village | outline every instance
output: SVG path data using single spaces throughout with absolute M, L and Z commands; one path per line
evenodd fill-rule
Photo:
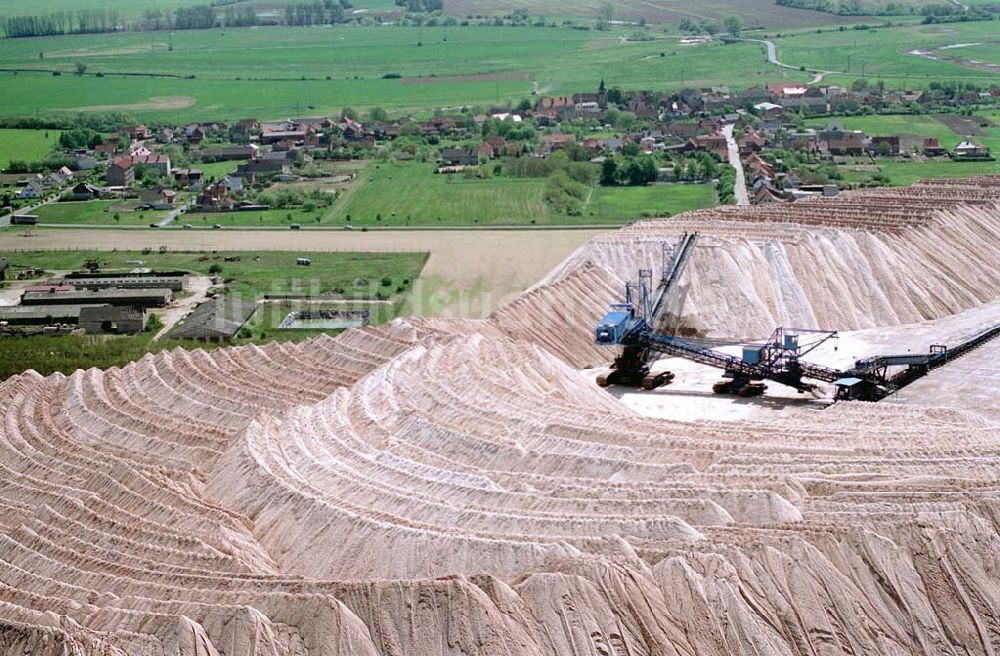
M 120 125 L 106 134 L 86 130 L 87 147 L 67 147 L 47 162 L 19 164 L 31 171 L 2 173 L 2 200 L 15 224 L 47 223 L 26 209 L 44 202 L 69 202 L 83 225 L 94 212 L 82 211 L 81 201 L 114 200 L 103 208 L 120 225 L 226 228 L 212 213 L 256 212 L 261 220 L 297 229 L 303 224 L 290 213 L 275 214 L 274 210 L 307 208 L 320 213 L 345 191 L 368 160 L 435 162 L 435 174 L 477 176 L 503 170 L 498 164 L 521 159 L 545 160 L 562 151 L 565 160 L 594 164 L 593 176 L 580 182 L 614 186 L 702 182 L 718 179 L 721 166 L 730 161 L 724 127 L 731 124 L 752 203 L 792 201 L 810 195 L 829 195 L 839 189 L 891 182 L 878 175 L 852 180 L 837 171 L 871 169 L 876 157 L 922 162 L 942 157 L 957 162 L 991 162 L 990 148 L 975 138 L 990 121 L 966 118 L 972 108 L 1000 104 L 1000 88 L 893 91 L 862 83 L 855 88 L 780 83 L 734 91 L 721 87 L 665 93 L 607 87 L 603 79 L 595 92 L 525 100 L 515 107 L 466 108 L 418 119 L 406 117 L 387 119 L 379 109 L 364 118 L 348 108 L 339 116 L 190 124 L 185 126 Z M 943 115 L 961 140 L 947 149 L 937 137 L 895 133 L 872 133 L 850 128 L 849 116 Z M 523 165 L 506 167 L 506 176 L 550 176 L 551 168 L 538 173 Z M 737 202 L 730 190 L 719 188 L 719 202 Z M 177 220 L 186 213 L 200 216 L 201 222 Z M 559 208 L 573 216 L 574 199 Z

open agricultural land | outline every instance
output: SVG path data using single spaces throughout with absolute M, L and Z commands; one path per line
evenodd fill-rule
M 6 129 L 0 129 L 0 170 L 7 168 L 13 160 L 23 159 L 32 160 L 41 159 L 56 146 L 59 135 L 58 131 Z
M 965 23 L 907 24 L 884 27 L 873 21 L 866 30 L 825 30 L 818 34 L 805 31 L 775 39 L 780 60 L 799 66 L 829 72 L 828 79 L 844 83 L 860 77 L 883 81 L 892 86 L 920 86 L 927 81 L 948 79 L 977 83 L 995 81 L 1000 75 L 1000 69 L 979 68 L 967 59 L 980 59 L 974 56 L 965 57 L 964 43 L 987 48 L 997 45 L 996 23 L 992 21 L 974 21 Z
M 0 68 L 21 70 L 17 75 L 3 73 L 4 86 L 12 92 L 0 112 L 7 116 L 112 111 L 126 112 L 147 120 L 229 120 L 255 115 L 270 117 L 331 113 L 347 106 L 362 108 L 381 107 L 398 112 L 414 112 L 431 108 L 515 101 L 539 93 L 571 93 L 590 88 L 603 77 L 630 88 L 657 88 L 667 79 L 694 86 L 808 79 L 808 75 L 782 71 L 768 65 L 755 44 L 678 47 L 676 37 L 650 32 L 651 41 L 623 41 L 629 34 L 574 30 L 570 28 L 480 27 L 369 27 L 235 29 L 174 31 L 169 45 L 163 33 L 84 35 L 0 40 Z M 83 76 L 74 75 L 78 63 L 87 67 Z M 247 57 L 250 52 L 267 53 L 267 57 Z M 151 75 L 138 78 L 120 74 Z

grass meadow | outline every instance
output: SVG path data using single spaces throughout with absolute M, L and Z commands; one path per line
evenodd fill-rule
M 915 24 L 866 30 L 826 31 L 820 34 L 804 32 L 776 39 L 779 59 L 789 63 L 838 73 L 827 77 L 828 81 L 847 84 L 863 75 L 874 80 L 883 80 L 893 86 L 923 86 L 929 81 L 960 80 L 987 84 L 1000 82 L 1000 71 L 978 70 L 947 61 L 927 59 L 910 53 L 914 50 L 927 50 L 937 47 L 962 43 L 996 41 L 997 21 L 976 22 L 935 24 Z M 957 49 L 949 52 L 966 54 L 964 49 Z
M 427 253 L 362 253 L 340 252 L 307 253 L 267 251 L 256 252 L 173 252 L 144 254 L 138 251 L 21 251 L 5 253 L 12 268 L 35 266 L 50 271 L 67 271 L 81 268 L 88 259 L 96 259 L 104 269 L 132 269 L 135 265 L 129 261 L 143 261 L 143 266 L 158 269 L 179 269 L 210 276 L 213 265 L 221 267 L 220 276 L 231 281 L 234 293 L 253 298 L 266 294 L 341 294 L 347 297 L 366 296 L 381 292 L 387 297 L 396 293 L 399 287 L 409 292 L 427 260 Z M 296 258 L 306 254 L 312 262 L 308 267 L 296 266 Z M 225 257 L 240 257 L 238 261 L 226 262 Z M 383 279 L 389 279 L 390 285 L 382 285 Z
M 586 215 L 607 223 L 631 221 L 646 216 L 662 217 L 702 208 L 712 207 L 718 202 L 713 184 L 662 184 L 639 187 L 597 187 L 584 211 Z
M 532 223 L 546 224 L 557 221 L 544 199 L 545 180 L 501 177 L 468 180 L 461 175 L 440 175 L 434 173 L 435 164 L 412 162 L 374 164 L 353 181 L 359 187 L 352 193 L 345 194 L 344 201 L 334 203 L 329 220 L 357 225 L 389 225 L 393 226 L 420 225 L 514 225 Z
M 76 201 L 52 203 L 38 208 L 32 213 L 38 216 L 40 224 L 65 225 L 83 225 L 132 226 L 145 225 L 162 219 L 170 212 L 166 211 L 138 210 L 136 203 L 130 204 L 113 201 L 97 200 L 93 201 Z
M 42 159 L 52 148 L 58 145 L 59 132 L 54 130 L 0 129 L 0 169 L 6 168 L 13 160 L 23 160 L 34 161 Z

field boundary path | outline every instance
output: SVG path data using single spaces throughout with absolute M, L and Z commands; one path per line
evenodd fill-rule
M 722 130 L 727 142 L 728 158 L 729 163 L 735 170 L 736 177 L 734 185 L 734 192 L 738 206 L 746 206 L 750 205 L 744 170 L 739 155 L 739 149 L 733 134 L 734 128 L 734 124 L 729 124 Z
M 158 314 L 164 325 L 153 338 L 153 342 L 163 338 L 172 330 L 174 326 L 199 304 L 207 298 L 206 293 L 212 285 L 212 279 L 207 276 L 189 275 L 186 288 L 190 295 L 177 301 Z
M 175 221 L 183 212 L 185 208 L 184 206 L 177 208 L 173 210 L 165 217 L 160 221 L 155 224 L 159 227 L 165 227 L 169 225 Z

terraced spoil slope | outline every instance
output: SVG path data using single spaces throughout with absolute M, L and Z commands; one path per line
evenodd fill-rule
M 0 654 L 612 655 L 992 654 L 1000 642 L 1000 496 L 1000 422 L 962 408 L 957 394 L 923 404 L 839 404 L 820 413 L 784 413 L 777 419 L 672 421 L 642 418 L 592 382 L 580 367 L 609 357 L 589 344 L 592 325 L 632 271 L 656 258 L 661 240 L 689 229 L 701 233 L 678 323 L 691 332 L 753 333 L 780 320 L 838 321 L 837 328 L 906 323 L 962 312 L 999 296 L 1000 177 L 924 185 L 902 191 L 862 192 L 788 207 L 704 212 L 636 225 L 591 242 L 533 289 L 486 321 L 405 320 L 294 344 L 159 353 L 118 369 L 42 377 L 31 371 L 0 383 Z M 993 380 L 984 402 L 998 404 Z

